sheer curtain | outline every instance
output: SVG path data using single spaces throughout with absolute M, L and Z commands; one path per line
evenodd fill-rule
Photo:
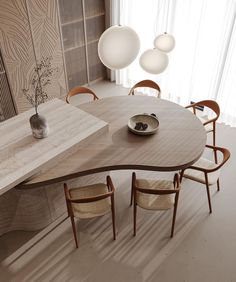
M 148 0 L 144 1 L 140 0 L 115 0 L 116 4 L 116 8 L 113 12 L 118 22 L 123 25 L 127 25 L 135 29 L 140 36 L 141 44 L 141 49 L 137 59 L 126 69 L 116 72 L 116 82 L 126 87 L 130 87 L 136 82 L 143 79 L 149 78 L 155 81 L 161 86 L 163 98 L 171 100 L 186 106 L 191 101 L 198 101 L 206 99 L 211 99 L 215 100 L 220 104 L 221 110 L 221 121 L 231 125 L 236 126 L 236 25 L 235 19 L 236 15 L 236 0 Z M 162 74 L 156 75 L 149 74 L 142 70 L 138 62 L 140 56 L 144 50 L 153 48 L 153 41 L 155 37 L 165 31 L 174 35 L 176 42 L 176 47 L 169 55 L 169 64 L 166 70 Z

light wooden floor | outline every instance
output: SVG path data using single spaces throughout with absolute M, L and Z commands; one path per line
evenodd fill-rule
M 236 270 L 235 266 L 236 254 L 236 222 L 235 218 L 236 210 L 235 200 L 236 196 L 236 175 L 235 171 L 236 163 L 236 149 L 235 145 L 236 135 L 236 129 L 217 123 L 217 144 L 229 148 L 232 155 L 221 176 L 221 191 L 216 193 L 216 187 L 212 187 L 212 197 L 213 213 L 209 216 L 205 187 L 189 180 L 184 180 L 179 203 L 175 235 L 173 239 L 169 239 L 171 224 L 171 212 L 149 212 L 138 209 L 138 226 L 136 239 L 132 237 L 132 210 L 129 205 L 131 171 L 111 172 L 117 191 L 116 196 L 117 228 L 117 241 L 112 240 L 111 220 L 109 215 L 97 219 L 80 221 L 77 224 L 80 241 L 79 251 L 75 249 L 69 219 L 63 223 L 28 251 L 19 256 L 25 245 L 35 233 L 25 232 L 12 232 L 0 237 L 0 256 L 1 260 L 0 273 L 0 281 L 83 281 L 100 282 L 109 281 L 130 282 L 134 281 L 189 282 L 201 281 L 212 282 L 225 282 L 236 281 Z M 115 95 L 126 94 L 128 91 L 112 84 L 105 85 L 101 82 L 90 87 L 101 97 Z M 137 171 L 137 175 L 155 178 L 162 176 L 170 178 L 170 174 Z

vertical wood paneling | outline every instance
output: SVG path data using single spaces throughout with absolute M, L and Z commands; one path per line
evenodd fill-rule
M 69 89 L 79 85 L 83 85 L 95 80 L 105 78 L 106 76 L 106 71 L 105 67 L 101 62 L 98 56 L 97 49 L 98 40 L 105 29 L 105 13 L 106 9 L 104 0 L 58 0 L 59 6 L 61 30 L 64 53 L 68 84 Z

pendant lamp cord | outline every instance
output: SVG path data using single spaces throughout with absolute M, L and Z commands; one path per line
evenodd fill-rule
M 118 10 L 118 25 L 121 26 L 121 0 L 117 0 Z
M 170 12 L 169 14 L 170 10 L 169 12 L 170 8 L 170 1 L 172 0 L 168 0 L 167 3 L 167 11 L 166 24 L 166 28 L 164 33 L 166 34 L 168 29 L 169 23 L 169 16 Z

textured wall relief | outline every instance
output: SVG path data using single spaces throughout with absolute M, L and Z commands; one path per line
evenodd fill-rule
M 56 0 L 6 0 L 0 0 L 0 46 L 6 67 L 12 92 L 17 106 L 18 112 L 22 112 L 30 108 L 31 106 L 23 95 L 22 89 L 27 88 L 30 82 L 34 68 L 36 64 L 35 55 L 36 59 L 40 61 L 42 57 L 53 56 L 52 65 L 58 68 L 58 73 L 54 80 L 48 89 L 49 98 L 64 96 L 66 92 L 64 72 L 59 30 L 58 25 Z
M 37 61 L 39 61 L 43 58 L 52 57 L 52 67 L 58 69 L 57 73 L 54 80 L 48 88 L 48 94 L 50 98 L 58 97 L 64 97 L 66 92 L 65 76 L 63 64 L 60 35 L 58 23 L 57 4 L 56 0 L 47 1 L 49 0 L 26 0 L 27 5 L 28 9 L 30 26 L 31 27 L 33 44 L 35 50 Z
M 17 106 L 18 111 L 23 111 L 31 107 L 23 96 L 21 89 L 27 87 L 27 82 L 30 74 L 33 69 L 35 62 L 32 46 L 32 40 L 31 40 L 26 8 L 24 0 L 14 0 L 10 1 L 6 0 L 0 0 L 0 42 L 2 53 L 5 63 L 6 70 L 8 74 L 9 81 Z

